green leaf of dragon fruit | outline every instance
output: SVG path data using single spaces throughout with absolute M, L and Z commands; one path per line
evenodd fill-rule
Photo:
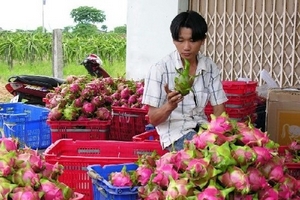
M 208 186 L 200 192 L 195 192 L 196 196 L 196 197 L 193 198 L 191 197 L 186 198 L 189 200 L 196 199 L 202 199 L 219 200 L 223 200 L 227 199 L 227 198 L 232 191 L 234 191 L 235 188 L 234 187 L 230 187 L 221 189 L 218 188 L 215 180 L 213 179 L 211 179 Z
M 181 199 L 186 199 L 186 197 L 191 196 L 194 194 L 193 190 L 194 186 L 193 183 L 189 182 L 189 179 L 187 178 L 182 178 L 174 180 L 172 176 L 169 176 L 170 182 L 170 184 L 169 184 L 165 194 L 166 196 L 166 200 Z
M 209 143 L 208 145 L 209 151 L 211 155 L 211 164 L 217 169 L 221 169 L 219 170 L 225 171 L 229 166 L 236 165 L 237 163 L 231 154 L 231 149 L 229 145 L 229 142 L 227 141 L 220 146 L 213 144 Z
M 184 59 L 184 68 L 182 71 L 175 68 L 177 72 L 180 74 L 176 77 L 175 78 L 175 91 L 179 92 L 182 96 L 186 96 L 191 90 L 195 77 L 198 77 L 196 76 L 191 76 L 189 73 L 190 68 L 190 64 L 188 60 Z
M 257 155 L 253 149 L 249 146 L 248 145 L 242 146 L 238 146 L 232 143 L 231 142 L 230 146 L 232 149 L 232 155 L 233 157 L 242 169 L 245 171 L 248 167 L 250 165 L 256 161 Z

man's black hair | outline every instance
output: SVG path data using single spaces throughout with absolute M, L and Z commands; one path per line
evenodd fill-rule
M 192 37 L 193 41 L 205 40 L 206 36 L 207 28 L 207 24 L 204 18 L 198 13 L 194 11 L 190 10 L 191 11 L 182 12 L 177 15 L 172 21 L 170 26 L 170 30 L 172 35 L 173 40 L 178 41 L 179 39 L 179 32 L 182 27 L 188 28 L 192 29 Z

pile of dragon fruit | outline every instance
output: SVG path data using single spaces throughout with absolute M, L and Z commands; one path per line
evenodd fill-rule
M 47 94 L 46 98 L 46 107 L 51 109 L 48 116 L 48 120 L 66 120 L 70 121 L 94 119 L 103 120 L 107 120 L 111 119 L 111 107 L 116 106 L 134 108 L 141 108 L 145 107 L 141 104 L 144 87 L 144 82 L 142 81 L 127 80 L 122 77 L 114 78 L 110 77 L 106 78 L 98 78 L 87 76 L 68 76 L 66 80 L 66 84 L 63 84 L 55 88 L 53 92 Z
M 295 140 L 293 141 L 282 149 L 282 157 L 283 155 L 286 159 L 286 162 L 291 163 L 300 163 L 300 142 L 299 140 Z
M 63 183 L 58 181 L 58 177 L 63 173 L 63 167 L 59 164 L 51 164 L 45 161 L 38 151 L 27 147 L 19 148 L 19 143 L 17 139 L 11 138 L 0 138 L 0 199 L 9 200 L 54 200 L 52 199 L 61 200 L 76 199 L 76 194 L 73 190 Z
M 146 200 L 155 199 L 159 200 L 170 199 L 174 200 L 193 199 L 225 200 L 223 199 L 246 200 L 258 199 L 263 200 L 300 199 L 300 182 L 295 178 L 289 174 L 285 165 L 285 157 L 279 156 L 278 151 L 279 145 L 273 141 L 269 139 L 267 133 L 256 128 L 249 122 L 237 122 L 228 118 L 227 114 L 224 113 L 218 117 L 211 115 L 212 119 L 207 125 L 206 130 L 202 129 L 192 140 L 185 142 L 185 149 L 178 151 L 169 152 L 160 157 L 154 153 L 151 155 L 144 155 L 140 157 L 137 163 L 138 167 L 134 173 L 123 170 L 120 172 L 111 174 L 110 179 L 111 184 L 117 186 L 139 186 L 139 198 Z

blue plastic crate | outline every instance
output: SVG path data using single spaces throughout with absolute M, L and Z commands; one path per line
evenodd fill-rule
M 93 189 L 93 194 L 94 200 L 137 200 L 138 198 L 138 187 L 116 187 L 111 185 L 108 181 L 109 174 L 113 172 L 120 172 L 122 169 L 124 165 L 126 166 L 126 171 L 136 170 L 138 166 L 136 164 L 132 163 L 126 163 L 126 164 L 108 165 L 103 166 L 99 165 L 90 165 L 87 167 L 88 171 L 89 174 L 92 179 Z
M 17 137 L 21 145 L 24 146 L 25 144 L 29 147 L 33 149 L 43 149 L 48 147 L 51 143 L 51 132 L 50 128 L 46 122 L 50 109 L 38 106 L 30 105 L 19 102 L 20 103 L 0 103 L 0 129 L 3 130 L 5 137 Z

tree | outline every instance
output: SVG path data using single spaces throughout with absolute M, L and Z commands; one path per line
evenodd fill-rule
M 102 25 L 101 28 L 101 29 L 103 32 L 107 32 L 108 27 L 106 25 Z
M 99 33 L 99 31 L 97 27 L 98 26 L 96 26 L 92 24 L 77 24 L 74 28 L 73 33 L 81 36 L 86 37 Z
M 92 24 L 97 23 L 101 23 L 105 21 L 106 20 L 106 16 L 104 13 L 104 11 L 99 10 L 93 7 L 83 6 L 77 8 L 72 10 L 70 14 L 73 19 L 75 23 L 87 24 L 88 23 Z
M 74 22 L 78 24 L 74 27 L 73 32 L 74 33 L 81 36 L 87 36 L 99 33 L 99 31 L 96 25 L 94 24 L 104 22 L 106 19 L 104 12 L 93 7 L 83 6 L 77 8 L 72 10 L 70 14 L 74 21 Z
M 127 30 L 127 29 L 126 25 L 122 26 L 119 26 L 114 28 L 114 33 L 119 33 L 126 34 Z

